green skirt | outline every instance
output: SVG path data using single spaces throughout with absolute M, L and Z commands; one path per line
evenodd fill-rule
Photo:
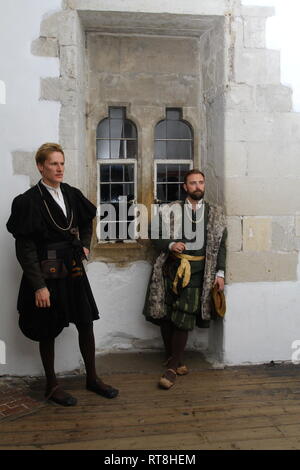
M 166 295 L 165 300 L 165 307 L 166 315 L 164 318 L 168 319 L 180 329 L 191 331 L 196 326 L 203 328 L 209 328 L 209 321 L 202 320 L 201 315 L 201 296 L 203 284 L 203 280 L 199 285 L 199 287 L 192 287 L 188 286 L 180 290 L 180 296 L 176 295 L 172 290 L 172 282 L 169 277 L 164 278 Z

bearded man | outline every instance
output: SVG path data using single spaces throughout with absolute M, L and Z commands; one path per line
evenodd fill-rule
M 225 244 L 227 233 L 225 222 L 225 216 L 221 207 L 210 204 L 204 200 L 205 188 L 205 176 L 199 169 L 192 169 L 185 175 L 183 187 L 187 195 L 185 201 L 176 201 L 162 208 L 156 218 L 156 223 L 152 224 L 151 237 L 153 245 L 161 252 L 155 262 L 148 290 L 144 311 L 147 320 L 160 326 L 161 333 L 167 358 L 166 369 L 158 384 L 161 388 L 168 389 L 174 385 L 177 375 L 184 375 L 188 373 L 188 369 L 183 362 L 183 355 L 188 339 L 188 332 L 193 330 L 195 326 L 202 328 L 209 328 L 211 316 L 211 290 L 214 285 L 220 291 L 224 291 L 224 283 L 226 256 L 226 248 Z

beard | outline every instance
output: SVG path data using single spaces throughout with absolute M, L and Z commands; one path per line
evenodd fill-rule
M 200 201 L 204 196 L 204 191 L 198 190 L 200 191 L 189 192 L 187 193 L 190 198 L 196 201 Z

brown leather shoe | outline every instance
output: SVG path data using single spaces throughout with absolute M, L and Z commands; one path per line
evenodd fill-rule
M 176 371 L 177 375 L 181 376 L 186 375 L 189 373 L 189 370 L 187 366 L 186 365 L 182 365 L 178 367 L 177 367 Z
M 163 376 L 160 378 L 159 383 L 160 388 L 167 389 L 169 389 L 175 384 L 176 378 L 177 375 L 175 370 L 173 369 L 167 369 Z M 171 375 L 173 375 L 172 379 L 171 376 Z M 169 373 L 170 371 L 171 373 L 171 374 Z M 168 375 L 169 377 L 166 376 Z

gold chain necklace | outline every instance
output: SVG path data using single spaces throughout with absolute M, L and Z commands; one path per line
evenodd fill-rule
M 44 198 L 42 191 L 39 185 L 39 183 L 37 183 L 38 188 L 49 215 L 52 221 L 56 227 L 63 231 L 67 231 L 71 228 L 73 220 L 73 211 L 71 208 L 71 217 L 70 222 L 67 228 L 60 227 L 55 221 L 53 218 L 47 203 Z
M 189 213 L 189 209 L 190 208 L 186 207 L 186 212 L 187 216 L 190 221 L 191 222 L 196 224 L 200 223 L 203 219 L 204 215 L 204 201 L 202 204 L 202 209 L 200 218 L 196 220 L 193 220 L 193 218 L 191 218 Z M 187 206 L 187 204 L 184 205 Z

